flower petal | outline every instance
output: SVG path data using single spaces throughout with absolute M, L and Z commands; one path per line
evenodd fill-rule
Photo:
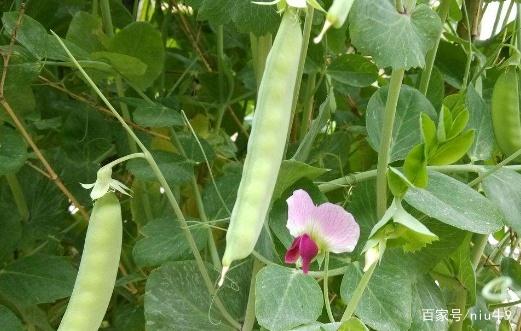
M 87 184 L 80 183 L 81 186 L 86 189 L 90 189 L 94 187 L 95 185 L 95 183 Z
M 315 239 L 317 239 L 327 247 L 322 247 L 322 248 L 334 253 L 340 253 L 353 251 L 358 241 L 360 234 L 360 229 L 353 216 L 342 208 L 343 207 L 330 203 L 324 203 L 317 207 L 314 212 L 314 217 L 315 222 L 313 232 Z
M 313 214 L 316 207 L 308 193 L 303 190 L 297 190 L 287 199 L 288 209 L 288 220 L 286 226 L 293 237 L 297 237 L 309 231 L 313 228 L 314 219 L 313 221 Z
M 307 6 L 307 1 L 305 0 L 286 0 L 287 4 L 292 7 L 301 8 L 306 8 Z
M 98 199 L 105 195 L 108 191 L 110 187 L 109 182 L 103 181 L 96 181 L 96 182 L 90 194 L 90 197 L 94 200 Z
M 311 238 L 308 234 L 305 234 L 300 237 L 299 250 L 300 255 L 302 260 L 302 269 L 305 274 L 309 271 L 309 266 L 312 261 L 318 253 L 319 249 L 317 245 Z
M 299 237 L 295 238 L 292 244 L 285 254 L 285 263 L 292 264 L 292 263 L 296 263 L 298 259 L 300 256 L 299 248 L 300 246 L 300 242 L 302 237 Z
M 129 193 L 131 190 L 131 189 L 121 182 L 117 180 L 113 179 L 111 179 L 110 183 L 110 187 L 121 193 L 126 195 L 131 196 Z

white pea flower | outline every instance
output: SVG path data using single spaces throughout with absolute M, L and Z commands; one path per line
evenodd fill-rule
M 99 169 L 97 173 L 97 178 L 95 183 L 89 184 L 81 184 L 83 188 L 88 189 L 92 189 L 90 196 L 93 200 L 99 199 L 112 189 L 117 191 L 123 194 L 130 196 L 129 192 L 132 191 L 128 187 L 119 181 L 112 178 L 112 166 L 104 166 Z
M 286 2 L 289 6 L 297 8 L 306 8 L 307 6 L 307 0 L 286 0 Z

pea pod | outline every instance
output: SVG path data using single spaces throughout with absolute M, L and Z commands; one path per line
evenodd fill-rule
M 120 203 L 114 193 L 107 193 L 95 202 L 90 218 L 80 265 L 72 294 L 66 311 L 59 326 L 58 331 L 97 331 L 102 322 L 114 288 L 118 269 L 122 240 L 122 220 Z
M 298 17 L 295 11 L 289 8 L 284 14 L 272 48 L 267 58 L 266 66 L 260 86 L 254 118 L 241 180 L 226 237 L 226 247 L 222 262 L 224 275 L 233 261 L 247 257 L 253 250 L 261 231 L 269 206 L 284 153 L 286 140 L 288 135 L 291 113 L 293 92 L 295 88 L 303 37 Z
M 492 99 L 492 121 L 497 144 L 501 151 L 507 155 L 510 155 L 521 148 L 521 127 L 519 89 L 519 73 L 517 67 L 511 66 L 506 69 L 499 77 L 496 82 L 493 90 Z

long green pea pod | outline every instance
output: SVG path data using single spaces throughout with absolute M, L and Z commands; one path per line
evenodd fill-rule
M 114 193 L 107 193 L 95 202 L 89 223 L 79 270 L 69 303 L 60 325 L 58 331 L 97 331 L 102 323 L 105 314 L 115 285 L 121 251 L 122 237 L 122 220 L 120 203 Z
M 247 257 L 253 250 L 261 231 L 268 210 L 282 160 L 289 129 L 291 114 L 293 92 L 295 88 L 303 37 L 298 17 L 294 9 L 288 9 L 284 14 L 272 48 L 267 58 L 266 67 L 260 84 L 258 96 L 248 148 L 236 202 L 233 209 L 226 239 L 226 248 L 223 258 L 223 275 L 233 261 Z
M 499 77 L 496 82 L 493 90 L 492 99 L 492 121 L 497 144 L 501 151 L 508 156 L 512 154 L 521 148 L 521 125 L 520 110 L 519 75 L 517 67 L 508 67 Z

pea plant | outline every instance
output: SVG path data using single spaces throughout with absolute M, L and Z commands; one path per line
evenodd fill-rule
M 1 0 L 0 67 L 0 331 L 167 331 L 171 330 L 430 331 L 521 330 L 521 182 L 521 3 L 508 0 L 184 0 Z

